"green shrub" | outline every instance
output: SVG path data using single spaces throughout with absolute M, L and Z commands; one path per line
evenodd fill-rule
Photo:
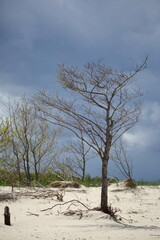
M 97 187 L 101 186 L 101 178 L 97 176 L 98 177 L 91 178 L 90 174 L 87 174 L 84 180 L 78 179 L 76 179 L 76 181 L 83 185 L 87 187 Z

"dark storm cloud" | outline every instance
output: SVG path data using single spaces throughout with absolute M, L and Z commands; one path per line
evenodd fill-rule
M 50 1 L 35 0 L 21 1 L 3 0 L 1 4 L 1 50 L 3 61 L 2 65 L 5 71 L 15 73 L 28 73 L 29 75 L 23 82 L 27 81 L 32 73 L 37 76 L 39 71 L 47 72 L 51 72 L 51 66 L 61 60 L 76 62 L 84 62 L 89 59 L 102 58 L 107 59 L 109 64 L 121 65 L 126 66 L 126 62 L 130 59 L 141 59 L 147 54 L 151 52 L 150 56 L 154 61 L 154 57 L 158 52 L 156 47 L 160 39 L 160 30 L 159 25 L 160 17 L 159 13 L 160 5 L 157 1 L 133 1 L 75 1 L 71 0 L 67 1 L 62 0 Z
M 105 63 L 121 70 L 129 70 L 134 63 L 140 63 L 148 54 L 148 66 L 146 70 L 139 75 L 141 82 L 141 87 L 148 92 L 144 99 L 145 104 L 143 110 L 142 120 L 133 131 L 130 132 L 126 135 L 132 151 L 136 146 L 137 142 L 141 143 L 136 147 L 142 150 L 147 160 L 147 149 L 154 152 L 159 150 L 160 120 L 159 110 L 160 108 L 160 70 L 159 66 L 160 60 L 160 0 L 136 0 L 132 1 L 124 0 L 44 0 L 0 0 L 0 99 L 6 100 L 9 97 L 18 97 L 25 93 L 29 95 L 33 94 L 38 88 L 56 89 L 56 64 L 60 62 L 65 62 L 69 64 L 81 65 L 91 60 L 103 59 Z M 157 165 L 157 154 L 155 160 Z

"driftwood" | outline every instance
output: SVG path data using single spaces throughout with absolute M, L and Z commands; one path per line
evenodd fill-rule
M 39 217 L 39 214 L 36 214 L 28 211 L 27 213 L 30 215 L 33 215 Z
M 63 189 L 63 191 L 61 190 L 58 191 L 50 190 L 43 188 L 45 189 L 40 190 L 42 189 L 35 189 L 29 190 L 25 192 L 14 193 L 18 196 L 23 196 L 30 197 L 34 199 L 35 198 L 39 199 L 40 198 L 45 198 L 43 199 L 57 197 L 57 200 L 62 201 L 63 201 L 64 194 L 65 194 Z
M 46 199 L 46 198 L 50 198 L 52 199 L 56 197 L 58 201 L 61 201 L 62 203 L 65 193 L 65 189 L 61 189 L 57 190 L 42 188 L 44 189 L 34 188 L 28 188 L 30 189 L 25 189 L 25 192 L 23 189 L 19 191 L 20 190 L 16 191 L 15 189 L 14 193 L 0 193 L 0 201 L 16 200 L 20 197 L 24 196 L 26 197 L 30 197 L 34 199 L 37 198 L 37 199 L 41 198 Z
M 60 203 L 56 204 L 49 208 L 43 209 L 42 208 L 41 212 L 50 210 L 58 206 L 62 206 L 68 204 L 68 203 L 72 203 L 76 202 L 79 203 L 86 208 L 86 209 L 92 211 L 90 210 L 94 210 L 89 208 L 85 205 L 85 204 L 76 199 L 75 199 L 68 201 L 64 203 Z
M 41 212 L 50 210 L 58 206 L 63 206 L 70 203 L 69 207 L 67 208 L 68 210 L 64 212 L 62 212 L 63 215 L 70 216 L 75 215 L 79 216 L 79 221 L 83 216 L 84 211 L 100 211 L 100 208 L 99 207 L 95 208 L 90 208 L 85 205 L 85 204 L 80 201 L 76 199 L 74 199 L 69 201 L 68 201 L 64 203 L 60 203 L 56 204 L 49 208 L 43 209 L 42 208 Z M 71 210 L 69 209 L 73 204 L 74 206 L 76 202 L 77 203 L 81 205 L 87 209 L 85 210 L 79 210 L 81 209 L 75 210 Z
M 10 200 L 14 199 L 14 201 L 16 197 L 12 195 L 14 194 L 11 193 L 2 193 L 4 194 L 0 194 L 0 201 Z

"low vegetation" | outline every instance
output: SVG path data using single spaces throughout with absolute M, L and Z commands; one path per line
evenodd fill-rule
M 13 173 L 2 169 L 0 169 L 0 186 L 21 186 L 23 187 L 28 186 L 28 185 L 25 173 L 22 172 L 21 175 L 21 182 L 19 182 L 18 177 L 15 173 L 13 176 Z M 42 173 L 41 173 L 39 177 L 39 181 L 37 183 L 36 181 L 34 173 L 31 173 L 31 177 L 32 181 L 31 186 L 48 186 L 54 182 L 58 181 L 62 181 L 63 178 L 64 180 L 64 176 L 63 175 L 58 173 L 54 173 L 49 171 L 50 172 Z M 87 187 L 100 187 L 102 183 L 101 177 L 95 176 L 97 177 L 91 177 L 88 173 L 84 179 L 84 180 L 75 177 L 69 178 L 71 177 L 65 178 L 65 181 L 69 181 L 76 182 Z M 128 185 L 127 186 L 132 188 L 136 186 L 156 186 L 160 185 L 160 180 L 154 181 L 143 181 L 143 180 L 136 182 L 133 179 L 132 181 L 128 181 Z M 112 179 L 108 179 L 109 184 L 116 183 L 120 182 L 119 181 L 119 180 L 115 178 L 110 178 Z
M 139 186 L 156 186 L 160 185 L 160 180 L 154 181 L 146 181 L 140 180 L 142 181 L 138 181 L 137 184 Z

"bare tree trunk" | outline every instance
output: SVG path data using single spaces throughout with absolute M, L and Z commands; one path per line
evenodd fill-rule
M 85 178 L 86 166 L 86 160 L 84 156 L 83 155 L 83 159 L 82 172 L 82 180 L 86 179 Z
M 24 167 L 26 178 L 27 184 L 30 185 L 31 183 L 31 177 L 29 163 L 28 159 L 26 160 L 27 159 L 22 160 L 24 161 Z
M 108 163 L 108 159 L 103 159 L 102 162 L 102 182 L 101 197 L 101 211 L 105 213 L 108 213 L 108 184 L 107 175 Z
M 29 186 L 31 183 L 31 175 L 30 170 L 29 157 L 29 147 L 27 146 L 26 158 L 27 166 L 27 173 L 28 179 L 27 178 L 28 181 Z M 28 141 L 27 144 L 28 146 Z
M 37 168 L 37 163 L 35 161 L 34 165 L 35 163 L 34 169 L 35 167 L 35 176 L 36 184 L 39 180 L 39 174 Z
M 16 175 L 17 173 L 19 183 L 21 183 L 22 179 L 21 180 L 21 175 L 20 162 L 18 155 L 14 150 L 14 153 L 16 157 L 17 162 L 16 163 Z

